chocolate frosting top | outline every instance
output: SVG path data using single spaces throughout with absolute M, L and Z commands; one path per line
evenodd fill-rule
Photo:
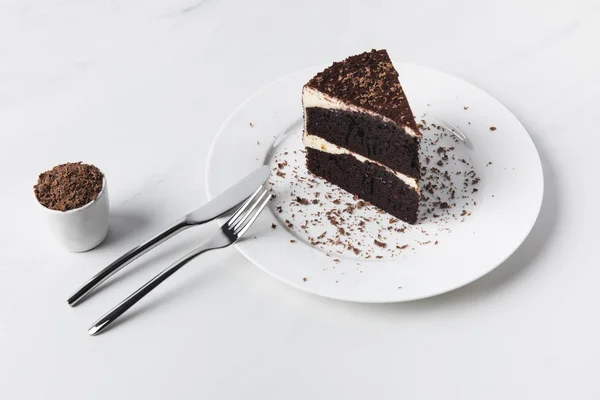
M 357 106 L 384 116 L 401 125 L 408 126 L 419 134 L 410 106 L 399 81 L 398 74 L 393 65 L 386 50 L 374 50 L 357 55 L 351 56 L 340 62 L 335 62 L 329 67 L 316 75 L 308 82 L 306 86 L 320 91 L 345 103 Z

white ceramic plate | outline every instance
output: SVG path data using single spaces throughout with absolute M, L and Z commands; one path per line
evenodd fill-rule
M 236 244 L 240 252 L 261 269 L 291 286 L 320 296 L 358 302 L 402 302 L 433 296 L 461 287 L 488 273 L 513 253 L 524 240 L 535 223 L 543 198 L 543 177 L 541 164 L 535 146 L 523 126 L 503 105 L 481 90 L 457 78 L 435 70 L 405 63 L 394 63 L 415 115 L 427 123 L 422 144 L 422 162 L 427 170 L 422 186 L 430 182 L 439 185 L 433 194 L 422 192 L 430 200 L 421 207 L 420 224 L 413 226 L 391 220 L 391 215 L 379 213 L 373 206 L 355 208 L 346 206 L 358 204 L 351 195 L 307 173 L 301 140 L 302 124 L 301 88 L 320 68 L 307 69 L 275 81 L 248 99 L 227 119 L 212 145 L 207 166 L 207 193 L 211 199 L 252 170 L 266 162 L 276 168 L 269 182 L 276 197 L 255 224 L 248 238 Z M 457 128 L 467 136 L 468 142 L 458 142 L 447 129 L 441 130 L 438 125 Z

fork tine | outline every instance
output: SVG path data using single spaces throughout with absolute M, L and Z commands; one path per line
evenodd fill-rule
M 241 228 L 238 233 L 234 232 L 234 233 L 238 238 L 241 237 L 254 222 L 258 217 L 266 205 L 269 201 L 271 197 L 269 193 L 269 195 L 261 201 L 258 207 L 254 208 L 254 210 L 249 212 L 250 215 L 253 211 L 253 214 L 247 222 Z
M 235 223 L 245 210 L 253 201 L 262 190 L 264 190 L 263 186 L 260 186 L 238 209 L 230 218 L 227 222 L 227 226 L 230 227 Z
M 249 209 L 244 213 L 231 229 L 234 233 L 239 230 L 242 226 L 244 226 L 245 221 L 251 216 L 253 211 L 261 202 L 265 196 L 265 194 L 267 199 L 271 197 L 267 190 L 265 189 L 263 193 L 259 196 Z

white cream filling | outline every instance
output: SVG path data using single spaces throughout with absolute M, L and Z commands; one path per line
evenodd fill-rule
M 366 113 L 372 116 L 376 116 L 387 122 L 396 123 L 388 118 L 375 112 L 344 103 L 312 88 L 304 86 L 302 94 L 303 106 L 304 108 L 315 107 L 330 109 L 341 110 Z M 420 134 L 404 124 L 403 127 L 408 134 L 414 137 L 420 136 Z M 305 130 L 306 132 L 306 125 Z
M 377 161 L 372 160 L 349 150 L 331 143 L 320 137 L 303 132 L 303 142 L 305 146 L 331 154 L 347 154 L 352 156 L 362 162 L 369 162 L 374 163 L 384 168 L 413 189 L 419 192 L 419 185 L 415 178 L 407 176 L 388 167 Z

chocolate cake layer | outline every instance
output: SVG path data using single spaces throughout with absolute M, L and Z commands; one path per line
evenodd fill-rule
M 350 155 L 334 155 L 307 147 L 307 168 L 313 173 L 375 205 L 392 215 L 411 224 L 417 223 L 419 200 L 418 193 L 384 168 L 369 162 L 362 162 Z
M 420 175 L 419 159 L 418 154 L 419 139 L 409 135 L 399 126 L 391 122 L 385 122 L 378 118 L 363 113 L 314 107 L 310 107 L 305 109 L 306 129 L 308 134 L 318 136 L 332 143 L 385 165 L 393 170 L 414 178 L 419 179 Z
M 401 125 L 407 125 L 419 133 L 409 104 L 398 78 L 398 74 L 393 65 L 386 50 L 373 50 L 357 55 L 351 56 L 340 62 L 336 62 L 326 69 L 319 73 L 308 82 L 306 86 L 313 88 L 341 100 L 346 103 L 355 105 L 382 115 Z

